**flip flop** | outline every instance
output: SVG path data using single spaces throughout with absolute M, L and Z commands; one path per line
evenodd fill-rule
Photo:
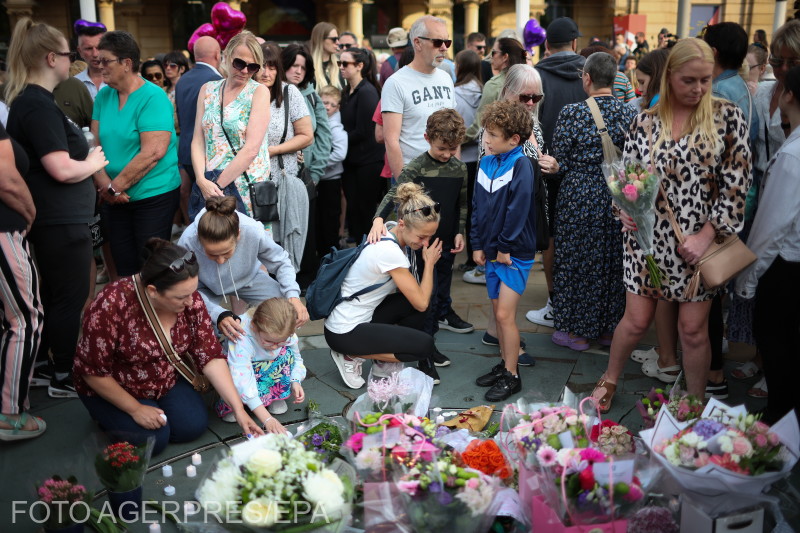
M 755 398 L 764 399 L 768 398 L 768 390 L 765 378 L 763 376 L 753 387 L 747 390 L 746 394 L 751 397 Z
M 10 429 L 0 429 L 0 441 L 14 441 L 34 438 L 40 436 L 46 429 L 46 423 L 41 419 L 37 417 L 31 417 L 27 412 L 23 412 L 18 419 L 14 420 L 4 415 L 0 414 L 0 421 L 1 421 L 13 427 Z M 29 419 L 33 419 L 37 425 L 37 430 L 23 430 Z
M 731 376 L 736 379 L 741 380 L 748 379 L 753 377 L 760 372 L 759 368 L 753 361 L 747 362 L 735 368 L 731 372 Z

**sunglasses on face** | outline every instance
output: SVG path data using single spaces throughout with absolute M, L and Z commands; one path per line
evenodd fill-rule
M 333 42 L 337 43 L 339 39 L 338 35 L 337 37 L 326 37 L 325 40 L 331 40 Z
M 416 212 L 421 212 L 423 216 L 428 217 L 434 212 L 438 214 L 441 209 L 441 205 L 438 201 L 432 205 L 428 205 L 420 208 L 408 210 L 405 213 L 405 215 Z
M 231 66 L 238 71 L 244 71 L 246 70 L 248 74 L 253 74 L 259 71 L 261 67 L 258 63 L 249 63 L 239 58 L 234 58 L 231 63 Z
M 354 44 L 350 43 L 339 43 L 339 48 L 345 50 L 350 49 L 350 48 L 355 46 Z
M 486 45 L 475 45 L 475 48 L 479 50 L 484 50 L 486 49 Z
M 448 50 L 452 44 L 452 40 L 448 39 L 437 39 L 421 36 L 420 35 L 420 39 L 426 40 L 431 42 L 435 48 L 441 48 L 443 44 Z
M 194 265 L 196 262 L 196 257 L 193 251 L 187 251 L 183 256 L 173 261 L 168 267 L 163 270 L 151 280 L 151 283 L 165 275 L 170 271 L 174 273 L 178 274 L 184 271 L 187 265 Z
M 354 65 L 357 63 L 353 61 L 337 61 L 337 66 L 346 68 L 350 66 L 350 65 Z
M 770 65 L 774 68 L 779 68 L 786 64 L 788 68 L 792 68 L 800 64 L 800 58 L 782 58 L 778 56 L 770 55 L 768 60 Z
M 178 68 L 178 64 L 174 63 L 166 63 L 165 66 L 165 68 Z
M 75 52 L 64 52 L 52 51 L 55 55 L 64 57 L 68 57 L 70 62 L 74 62 L 77 58 L 77 53 Z
M 494 50 L 491 51 L 491 55 L 494 56 L 497 54 L 503 53 L 499 50 L 492 49 Z
M 161 72 L 157 72 L 153 73 L 145 74 L 145 78 L 150 81 L 158 81 L 162 80 L 163 76 Z
M 544 94 L 519 94 L 519 101 L 524 104 L 532 101 L 535 104 L 542 100 Z

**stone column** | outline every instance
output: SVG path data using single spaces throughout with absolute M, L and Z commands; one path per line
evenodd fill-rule
M 99 21 L 105 25 L 108 31 L 113 31 L 116 29 L 115 24 L 115 12 L 114 3 L 120 0 L 98 0 L 99 16 Z
M 347 28 L 356 35 L 359 45 L 364 37 L 363 32 L 363 0 L 349 0 L 348 5 Z
M 35 3 L 33 0 L 7 0 L 5 3 L 6 11 L 8 16 L 11 33 L 13 33 L 14 28 L 20 19 L 26 17 L 33 18 L 33 14 Z
M 676 33 L 680 38 L 684 38 L 688 37 L 689 31 L 689 23 L 691 4 L 690 0 L 678 0 L 677 23 Z
M 479 30 L 479 5 L 486 0 L 462 0 L 465 16 L 465 27 L 464 31 L 465 37 L 471 33 L 478 32 Z
M 785 0 L 778 0 L 776 3 L 773 26 L 772 34 L 774 35 L 777 31 L 786 21 L 787 1 Z
M 453 0 L 426 0 L 425 4 L 426 6 L 426 14 L 432 15 L 440 18 L 444 20 L 446 24 L 449 37 L 453 38 Z
M 94 0 L 80 0 L 80 10 L 81 18 L 85 20 L 93 21 L 97 21 L 97 18 Z

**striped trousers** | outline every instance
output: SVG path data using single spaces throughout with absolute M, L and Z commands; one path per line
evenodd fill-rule
M 0 232 L 0 248 L 2 252 L 0 259 L 0 296 L 2 303 L 0 310 L 0 412 L 7 414 L 19 414 L 29 408 L 29 387 L 36 355 L 40 345 L 43 320 L 43 309 L 39 294 L 39 284 L 36 268 L 31 256 L 27 239 L 19 232 Z

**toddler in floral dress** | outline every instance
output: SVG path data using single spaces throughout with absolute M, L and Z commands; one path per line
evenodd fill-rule
M 295 333 L 297 314 L 293 305 L 286 298 L 271 298 L 261 303 L 251 317 L 241 316 L 241 326 L 248 333 L 235 343 L 228 343 L 228 362 L 235 386 L 243 402 L 268 432 L 279 433 L 285 432 L 284 427 L 271 415 L 284 414 L 288 409 L 286 400 L 293 392 L 295 397 L 294 403 L 303 403 L 305 395 L 300 382 L 306 377 L 306 370 L 298 346 L 298 338 Z M 215 406 L 218 415 L 226 421 L 234 422 L 232 409 L 220 399 Z

